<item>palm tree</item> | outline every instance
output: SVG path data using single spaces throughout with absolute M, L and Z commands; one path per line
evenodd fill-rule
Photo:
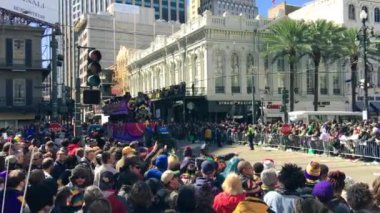
M 341 49 L 342 43 L 343 33 L 345 30 L 345 28 L 337 26 L 333 22 L 324 20 L 317 20 L 317 21 L 309 23 L 309 42 L 311 49 L 309 55 L 314 63 L 314 101 L 313 103 L 314 107 L 314 111 L 318 111 L 319 91 L 319 66 L 322 58 L 324 59 L 325 63 L 334 62 L 330 59 L 336 59 L 341 52 L 337 49 Z
M 307 43 L 308 34 L 307 26 L 303 21 L 292 20 L 287 18 L 275 23 L 269 27 L 264 38 L 267 47 L 265 55 L 273 57 L 272 64 L 280 57 L 287 57 L 289 65 L 290 71 L 290 85 L 289 89 L 290 107 L 290 111 L 294 111 L 294 83 L 295 67 L 297 62 L 304 54 L 310 50 L 310 47 Z
M 351 105 L 352 103 L 352 110 L 355 111 L 356 107 L 356 96 L 357 76 L 357 71 L 358 61 L 360 54 L 360 48 L 356 43 L 358 33 L 358 29 L 350 28 L 352 29 L 347 29 L 344 33 L 345 42 L 344 47 L 342 52 L 345 56 L 349 57 L 349 60 L 351 72 L 351 84 L 352 100 Z

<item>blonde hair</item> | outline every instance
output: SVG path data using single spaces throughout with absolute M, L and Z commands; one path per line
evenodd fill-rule
M 235 195 L 243 193 L 243 190 L 242 183 L 239 177 L 236 173 L 229 173 L 225 179 L 222 185 L 222 188 L 224 192 L 231 195 Z

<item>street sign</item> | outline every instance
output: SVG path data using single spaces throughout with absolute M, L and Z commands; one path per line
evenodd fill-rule
M 53 132 L 58 132 L 62 130 L 62 126 L 58 123 L 51 123 L 49 126 L 49 130 Z

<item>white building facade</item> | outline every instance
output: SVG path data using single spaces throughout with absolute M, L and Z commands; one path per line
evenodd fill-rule
M 362 26 L 362 22 L 360 18 L 360 12 L 363 10 L 367 11 L 368 17 L 366 24 L 369 28 L 373 28 L 375 33 L 380 33 L 380 0 L 316 0 L 306 4 L 304 7 L 289 14 L 289 18 L 298 20 L 313 21 L 320 19 L 324 19 L 346 27 L 360 29 Z M 371 63 L 373 68 L 369 74 L 370 82 L 374 87 L 369 89 L 369 93 L 370 111 L 372 111 L 372 115 L 379 115 L 380 111 L 380 71 L 379 60 L 372 57 Z M 349 63 L 342 64 L 344 60 L 336 62 L 337 66 L 341 66 L 347 82 L 351 79 L 351 71 Z M 361 110 L 363 107 L 363 100 L 364 92 L 362 88 L 357 88 L 356 93 L 357 110 Z M 351 106 L 352 101 L 351 83 L 346 83 L 344 94 L 347 97 L 346 100 Z M 358 69 L 358 79 L 364 79 L 364 65 L 362 55 L 359 60 Z M 319 77 L 323 79 L 323 74 Z M 352 106 L 348 109 L 352 111 Z M 323 80 L 321 82 L 323 85 Z
M 186 83 L 188 90 L 187 96 L 183 99 L 184 112 L 187 117 L 190 110 L 197 119 L 217 120 L 232 115 L 239 116 L 250 111 L 252 104 L 252 90 L 256 100 L 263 100 L 265 117 L 268 121 L 272 118 L 281 118 L 282 114 L 279 109 L 281 105 L 281 90 L 289 84 L 289 68 L 285 59 L 280 59 L 272 64 L 270 59 L 264 59 L 259 51 L 263 42 L 258 33 L 260 29 L 264 28 L 268 21 L 245 18 L 245 16 L 231 16 L 226 13 L 223 17 L 213 16 L 207 10 L 203 16 L 182 26 L 181 30 L 170 36 L 157 37 L 150 47 L 131 56 L 128 64 L 131 94 L 135 95 L 139 92 L 151 93 L 184 82 Z M 346 107 L 344 94 L 344 77 L 341 71 L 326 76 L 326 88 L 322 91 L 320 99 L 325 105 L 325 110 L 344 110 Z M 311 62 L 305 60 L 297 65 L 295 110 L 313 110 L 313 94 L 304 82 L 311 81 L 312 76 L 307 70 L 312 70 Z M 166 115 L 169 120 L 177 113 L 172 111 L 168 101 L 160 110 L 168 108 L 168 112 L 159 111 L 160 115 Z M 194 102 L 199 112 L 194 112 L 192 105 L 188 106 L 188 102 Z M 189 96 L 196 96 L 205 100 L 197 102 L 194 98 Z M 174 99 L 176 105 L 181 103 Z M 333 69 L 340 69 L 338 66 Z

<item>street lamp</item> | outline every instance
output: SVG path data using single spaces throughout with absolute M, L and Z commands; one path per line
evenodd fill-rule
M 363 120 L 367 120 L 368 118 L 368 79 L 367 60 L 367 53 L 368 37 L 367 32 L 368 26 L 367 28 L 366 23 L 368 16 L 367 12 L 363 9 L 360 14 L 360 18 L 362 22 L 362 26 L 360 31 L 362 32 L 362 39 L 359 35 L 359 39 L 360 39 L 362 43 L 363 50 L 363 54 L 364 74 L 364 99 L 363 116 Z

